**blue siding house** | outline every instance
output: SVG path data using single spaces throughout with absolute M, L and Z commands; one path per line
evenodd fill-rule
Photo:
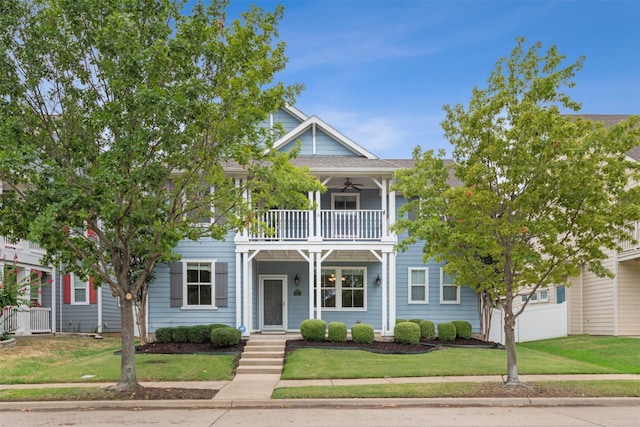
M 293 160 L 296 165 L 304 166 L 327 187 L 326 193 L 310 192 L 309 198 L 317 209 L 303 211 L 275 209 L 268 211 L 260 221 L 269 228 L 247 229 L 237 233 L 229 233 L 225 241 L 207 239 L 181 242 L 176 249 L 182 256 L 181 262 L 156 268 L 148 299 L 148 329 L 150 333 L 162 327 L 216 323 L 225 323 L 241 329 L 245 335 L 260 333 L 278 333 L 298 331 L 301 321 L 310 318 L 345 322 L 349 328 L 357 322 L 368 323 L 382 336 L 392 336 L 396 318 L 420 318 L 440 322 L 463 319 L 471 322 L 474 332 L 480 332 L 476 294 L 470 288 L 454 286 L 450 277 L 441 270 L 443 265 L 432 261 L 423 263 L 421 245 L 415 245 L 405 252 L 397 252 L 396 243 L 404 236 L 397 236 L 389 229 L 396 220 L 398 209 L 406 200 L 392 189 L 394 170 L 413 166 L 411 159 L 381 159 L 315 116 L 308 116 L 294 107 L 286 107 L 273 114 L 265 126 L 281 123 L 286 133 L 274 146 L 286 152 L 299 140 L 302 144 L 299 157 Z M 240 168 L 228 168 L 227 173 L 235 179 L 242 180 L 246 172 Z

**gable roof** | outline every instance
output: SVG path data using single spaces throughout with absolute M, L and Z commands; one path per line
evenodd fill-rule
M 378 156 L 368 151 L 328 124 L 321 119 L 314 115 L 301 122 L 298 126 L 291 130 L 281 138 L 275 142 L 274 147 L 277 150 L 294 141 L 304 133 L 315 126 L 315 127 L 331 137 L 337 142 L 345 147 L 356 155 L 370 159 L 378 159 Z
M 604 123 L 607 128 L 629 118 L 632 115 L 616 115 L 594 114 L 573 114 L 567 116 L 574 117 L 581 117 L 587 120 L 600 122 Z M 630 150 L 627 154 L 628 156 L 637 161 L 640 161 L 640 144 Z

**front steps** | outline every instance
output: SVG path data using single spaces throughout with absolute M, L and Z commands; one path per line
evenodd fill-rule
M 236 375 L 249 374 L 281 374 L 283 368 L 286 343 L 286 337 L 271 335 L 267 336 L 261 335 L 252 335 L 245 345 L 238 367 L 236 369 Z

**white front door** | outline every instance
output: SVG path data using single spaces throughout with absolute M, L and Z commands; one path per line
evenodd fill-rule
M 260 326 L 261 330 L 278 330 L 282 331 L 286 330 L 286 290 L 287 284 L 286 282 L 287 276 L 274 276 L 266 275 L 260 277 Z

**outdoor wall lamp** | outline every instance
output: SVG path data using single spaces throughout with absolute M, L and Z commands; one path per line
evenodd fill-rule
M 379 274 L 378 273 L 376 280 L 375 278 L 375 283 L 377 287 L 380 287 L 381 283 L 381 279 Z
M 296 276 L 294 278 L 294 282 L 296 286 L 298 286 L 300 281 L 300 279 L 298 275 L 296 273 Z

